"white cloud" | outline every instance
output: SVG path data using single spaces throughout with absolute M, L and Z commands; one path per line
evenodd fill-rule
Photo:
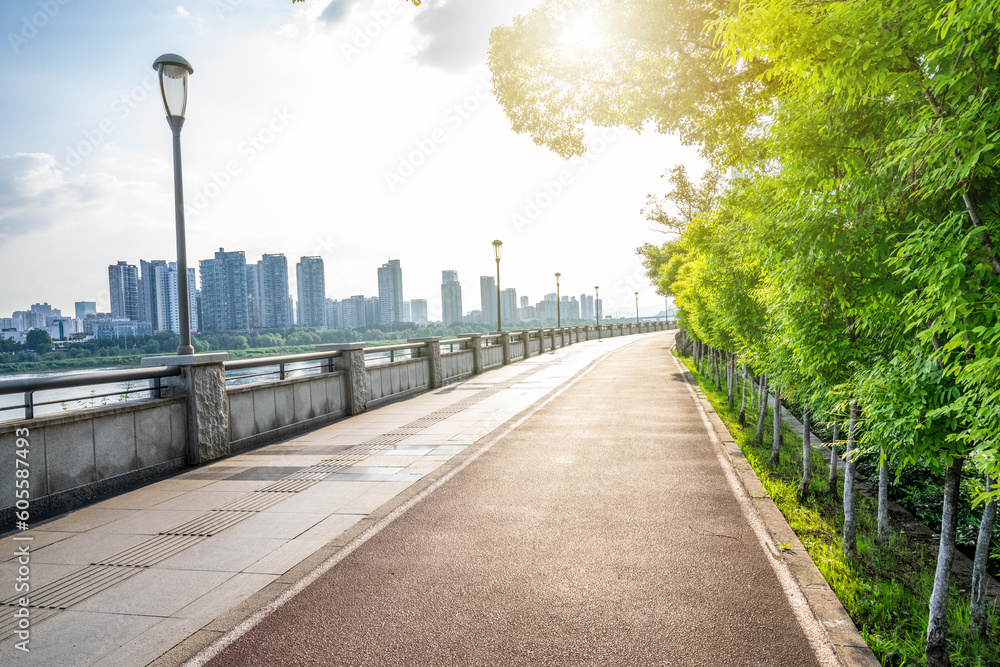
M 176 10 L 177 14 L 182 17 L 187 18 L 192 18 L 191 14 L 182 6 L 178 6 Z

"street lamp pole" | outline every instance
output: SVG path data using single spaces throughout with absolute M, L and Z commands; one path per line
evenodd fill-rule
M 637 326 L 639 323 L 639 312 L 638 297 L 638 293 L 636 290 L 635 294 L 636 304 L 636 320 Z
M 557 287 L 557 327 L 561 329 L 561 309 L 560 286 L 560 281 L 561 273 L 557 272 L 556 271 L 555 275 Z
M 596 318 L 596 323 L 599 328 L 600 325 L 600 318 L 599 295 L 599 286 L 595 286 L 595 301 L 594 306 Z
M 501 303 L 500 280 L 500 261 L 502 253 L 502 241 L 498 240 L 494 240 L 492 244 L 494 248 L 495 259 L 497 266 L 497 331 L 499 334 L 502 330 L 501 321 Z
M 193 72 L 193 68 L 187 60 L 175 54 L 164 54 L 155 60 L 152 67 L 157 71 L 161 95 L 168 123 L 172 131 L 174 178 L 175 216 L 177 256 L 177 287 L 180 342 L 177 351 L 177 355 L 194 355 L 194 349 L 191 343 L 190 326 L 190 307 L 189 303 L 185 224 L 184 216 L 180 134 L 184 123 L 188 92 L 188 78 Z

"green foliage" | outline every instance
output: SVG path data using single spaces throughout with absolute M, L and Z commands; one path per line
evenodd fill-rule
M 47 331 L 39 329 L 35 329 L 28 332 L 25 339 L 25 347 L 30 350 L 39 354 L 51 352 L 53 348 L 53 342 L 51 337 Z
M 695 370 L 693 362 L 687 357 L 684 361 L 717 413 L 723 420 L 761 481 L 762 486 L 778 507 L 882 664 L 895 666 L 924 664 L 927 603 L 933 584 L 935 561 L 921 543 L 896 530 L 887 543 L 878 543 L 875 500 L 859 495 L 859 557 L 856 562 L 845 558 L 840 545 L 843 518 L 838 494 L 829 494 L 824 481 L 826 474 L 815 475 L 806 501 L 800 502 L 796 490 L 801 468 L 802 439 L 785 425 L 781 461 L 776 468 L 766 464 L 771 445 L 769 432 L 761 446 L 753 445 L 753 433 L 740 429 L 736 412 L 728 407 L 725 394 L 716 391 L 712 381 Z M 950 594 L 948 647 L 954 665 L 983 666 L 1000 665 L 996 649 L 1000 636 L 1000 614 L 990 609 L 987 635 L 981 638 L 967 633 L 969 600 L 963 583 L 953 580 Z M 825 472 L 828 468 L 821 454 L 814 450 L 812 463 L 816 470 Z M 919 493 L 927 478 L 914 477 L 909 487 L 912 492 Z M 940 494 L 937 501 L 938 521 L 940 517 Z

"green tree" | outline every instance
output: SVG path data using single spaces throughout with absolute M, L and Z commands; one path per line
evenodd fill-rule
M 39 329 L 33 329 L 27 333 L 25 341 L 25 347 L 39 354 L 51 352 L 53 348 L 53 342 L 51 337 L 47 331 Z

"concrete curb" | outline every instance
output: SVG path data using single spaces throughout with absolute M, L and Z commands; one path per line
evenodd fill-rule
M 877 667 L 881 664 L 866 643 L 845 609 L 774 502 L 764 490 L 758 477 L 726 426 L 703 393 L 691 373 L 683 366 L 685 380 L 691 384 L 733 468 L 764 522 L 775 544 L 785 545 L 780 555 L 820 625 L 824 628 L 838 658 L 845 667 Z

